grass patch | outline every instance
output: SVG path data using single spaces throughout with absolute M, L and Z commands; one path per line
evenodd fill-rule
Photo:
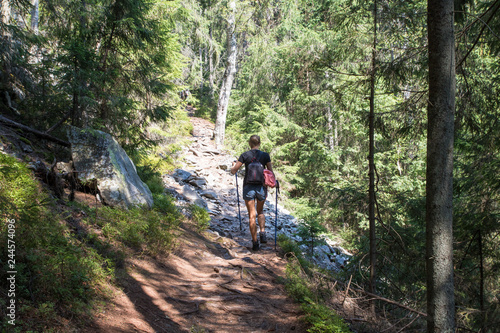
M 191 219 L 195 224 L 197 231 L 200 232 L 204 231 L 208 228 L 210 224 L 209 223 L 211 219 L 209 214 L 207 210 L 197 205 L 193 204 L 189 205 L 189 210 L 191 215 Z
M 324 287 L 312 281 L 310 274 L 312 268 L 310 263 L 303 257 L 297 244 L 285 236 L 280 235 L 278 240 L 281 248 L 288 254 L 289 261 L 286 270 L 285 288 L 292 297 L 301 304 L 301 308 L 306 314 L 305 319 L 311 326 L 307 331 L 313 333 L 322 333 L 333 332 L 338 333 L 351 332 L 348 326 L 343 320 L 335 311 L 328 307 L 325 301 L 330 295 L 330 291 Z
M 128 248 L 139 251 L 152 256 L 168 253 L 174 245 L 174 233 L 181 221 L 181 215 L 177 210 L 173 202 L 173 199 L 165 195 L 155 194 L 153 209 L 149 209 L 137 207 L 126 210 L 105 206 L 97 209 L 83 206 L 80 208 L 87 212 L 87 217 L 83 220 L 86 225 L 94 229 L 101 230 L 101 240 L 118 248 Z
M 85 246 L 81 240 L 74 238 L 48 194 L 44 191 L 25 164 L 7 155 L 0 153 L 0 217 L 4 223 L 0 223 L 0 243 L 6 245 L 10 239 L 16 250 L 8 253 L 7 246 L 1 246 L 0 294 L 7 295 L 8 288 L 6 271 L 17 270 L 15 297 L 17 309 L 15 327 L 8 323 L 9 318 L 3 312 L 1 326 L 2 330 L 15 331 L 44 331 L 57 330 L 65 320 L 61 319 L 68 316 L 89 314 L 90 310 L 106 292 L 104 286 L 111 273 L 102 264 L 104 260 L 96 249 Z M 15 221 L 15 233 L 9 233 L 6 220 Z M 2 298 L 0 302 L 4 310 L 8 299 Z M 9 266 L 11 263 L 7 259 L 15 260 L 14 267 Z
M 177 210 L 171 198 L 161 194 L 154 194 L 154 205 L 153 209 L 133 208 L 128 211 L 109 207 L 92 208 L 78 203 L 58 204 L 34 177 L 26 164 L 0 152 L 0 217 L 4 223 L 0 223 L 0 243 L 7 245 L 9 239 L 15 241 L 16 298 L 16 327 L 11 326 L 8 322 L 9 318 L 3 310 L 0 325 L 0 331 L 19 332 L 33 331 L 48 332 L 75 330 L 75 326 L 91 319 L 92 312 L 101 306 L 110 295 L 110 285 L 116 282 L 117 267 L 121 267 L 128 253 L 140 252 L 154 256 L 169 252 L 174 245 L 176 231 L 182 216 Z M 7 246 L 1 246 L 0 294 L 7 295 L 9 290 L 6 271 L 12 270 Z M 9 233 L 7 220 L 15 220 L 15 234 Z M 1 297 L 0 304 L 2 309 L 6 309 L 8 299 Z

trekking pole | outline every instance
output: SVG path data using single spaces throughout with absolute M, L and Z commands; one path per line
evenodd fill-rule
M 238 175 L 236 171 L 235 175 L 236 185 L 237 194 L 238 208 L 238 216 L 240 224 L 240 231 L 242 231 L 242 225 L 240 209 L 239 193 L 238 184 Z
M 275 252 L 277 249 L 277 224 L 278 208 L 277 204 L 278 200 L 279 184 L 279 183 L 276 179 L 276 195 L 275 212 Z

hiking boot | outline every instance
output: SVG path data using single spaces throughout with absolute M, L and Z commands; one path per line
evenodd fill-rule
M 254 251 L 260 250 L 259 249 L 259 241 L 252 241 L 253 244 L 252 249 Z
M 267 243 L 267 237 L 265 232 L 260 232 L 260 243 Z

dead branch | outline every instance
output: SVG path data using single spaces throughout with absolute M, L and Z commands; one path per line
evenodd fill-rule
M 350 290 L 363 293 L 378 300 L 395 305 L 406 310 L 413 312 L 427 318 L 427 314 L 417 310 L 411 308 L 407 306 L 397 302 L 377 295 L 366 291 L 362 289 L 354 288 L 350 285 Z M 338 283 L 345 286 L 345 283 L 342 282 L 318 272 L 314 273 L 324 278 Z
M 70 147 L 70 143 L 57 138 L 42 132 L 29 127 L 11 120 L 1 115 L 0 116 L 0 121 L 10 127 L 18 128 L 24 131 L 26 131 L 46 140 L 48 140 L 63 146 L 66 147 Z
M 71 114 L 71 112 L 68 112 L 64 117 L 51 127 L 45 132 L 47 134 L 51 132 L 57 128 L 61 125 L 68 119 L 70 118 Z
M 342 304 L 344 304 L 345 301 L 347 297 L 349 292 L 350 286 L 352 279 L 352 274 L 350 277 L 349 283 L 348 283 L 346 291 L 344 297 Z

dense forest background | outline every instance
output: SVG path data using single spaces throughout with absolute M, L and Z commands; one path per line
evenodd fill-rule
M 307 0 L 245 1 L 50 0 L 46 1 L 4 0 L 2 4 L 0 101 L 3 116 L 64 139 L 63 123 L 100 129 L 112 134 L 136 160 L 154 150 L 155 142 L 149 126 L 169 119 L 175 130 L 175 120 L 184 109 L 178 92 L 189 89 L 187 102 L 195 106 L 197 115 L 216 121 L 220 114 L 222 95 L 228 96 L 225 146 L 241 154 L 251 133 L 261 135 L 264 151 L 269 151 L 290 208 L 300 217 L 318 220 L 332 233 L 343 239 L 358 258 L 346 272 L 361 286 L 369 283 L 368 169 L 370 89 L 373 85 L 376 185 L 377 293 L 415 308 L 426 307 L 425 258 L 426 113 L 428 97 L 427 66 L 427 3 L 423 1 L 383 1 Z M 453 196 L 455 292 L 458 324 L 472 331 L 494 331 L 500 322 L 500 123 L 500 1 L 459 0 L 455 2 L 456 69 L 456 94 Z M 227 79 L 233 75 L 228 92 Z

